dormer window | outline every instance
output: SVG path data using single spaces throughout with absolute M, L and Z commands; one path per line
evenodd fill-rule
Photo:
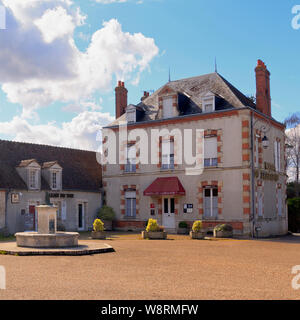
M 50 162 L 45 162 L 43 165 L 42 170 L 42 174 L 44 178 L 47 182 L 52 190 L 61 190 L 62 188 L 62 167 L 56 162 L 58 161 L 52 161 Z
M 128 123 L 131 123 L 136 122 L 136 107 L 133 105 L 129 105 L 126 109 L 126 119 Z
M 35 169 L 29 169 L 29 188 L 32 189 L 38 189 L 38 176 L 39 170 Z
M 163 98 L 163 118 L 170 118 L 174 116 L 173 113 L 173 100 L 172 96 L 168 97 Z
M 204 113 L 213 112 L 215 111 L 215 95 L 210 92 L 208 92 L 202 99 L 202 110 Z
M 60 190 L 61 188 L 61 170 L 51 170 L 51 189 L 54 190 Z

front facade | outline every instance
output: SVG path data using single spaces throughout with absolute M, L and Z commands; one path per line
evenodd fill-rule
M 86 231 L 91 229 L 98 210 L 102 206 L 101 175 L 101 167 L 97 162 L 95 152 L 84 151 L 71 149 L 6 141 L 0 141 L 1 158 L 0 163 L 0 229 L 12 234 L 16 232 L 37 230 L 37 206 L 46 203 L 50 203 L 57 207 L 57 213 L 58 229 L 62 231 Z
M 138 106 L 130 105 L 122 115 L 104 131 L 103 152 L 109 156 L 113 139 L 117 141 L 116 155 L 117 163 L 108 162 L 103 168 L 103 183 L 106 204 L 114 208 L 118 218 L 115 227 L 124 230 L 132 230 L 143 229 L 149 218 L 154 218 L 169 231 L 176 231 L 179 222 L 186 221 L 191 225 L 196 220 L 202 220 L 204 229 L 210 233 L 215 225 L 222 223 L 230 223 L 236 235 L 249 236 L 254 234 L 261 236 L 287 234 L 286 183 L 284 148 L 284 126 L 271 117 L 269 81 L 269 72 L 260 60 L 256 69 L 257 89 L 256 104 L 241 93 L 217 73 L 167 83 L 152 95 L 145 94 Z M 116 89 L 117 94 L 127 94 L 122 83 Z M 186 161 L 188 153 L 195 155 L 194 164 Z M 119 124 L 126 124 L 128 134 L 124 134 Z M 151 160 L 147 162 L 143 158 L 146 153 Z

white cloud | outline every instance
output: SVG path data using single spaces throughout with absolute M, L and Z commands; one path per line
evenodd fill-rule
M 83 53 L 77 48 L 74 39 L 74 29 L 83 23 L 84 17 L 78 8 L 74 8 L 69 0 L 26 0 L 2 0 L 11 10 L 8 14 L 8 27 L 5 33 L 0 34 L 0 47 L 6 49 L 0 51 L 0 59 L 6 63 L 0 70 L 0 80 L 2 84 L 2 88 L 10 102 L 19 103 L 23 106 L 23 117 L 29 117 L 33 115 L 36 109 L 46 106 L 56 101 L 76 103 L 80 100 L 88 100 L 97 91 L 106 91 L 111 89 L 113 78 L 138 82 L 140 73 L 149 67 L 150 63 L 159 51 L 152 38 L 148 38 L 140 33 L 131 34 L 123 31 L 120 23 L 115 18 L 103 23 L 102 27 L 92 35 L 88 48 Z
M 72 35 L 76 25 L 75 24 L 71 15 L 70 16 L 63 7 L 60 6 L 53 9 L 46 10 L 42 17 L 34 21 L 34 23 L 39 29 L 42 33 L 44 39 L 46 43 L 50 43 L 56 39 L 61 38 L 68 35 Z
M 21 116 L 16 116 L 10 121 L 0 123 L 0 134 L 11 135 L 14 140 L 65 146 L 93 150 L 97 147 L 96 134 L 102 126 L 107 124 L 113 120 L 110 114 L 101 112 L 101 101 L 95 101 L 94 93 L 110 90 L 115 79 L 126 81 L 138 81 L 141 72 L 148 69 L 153 58 L 158 55 L 159 50 L 155 44 L 154 39 L 145 37 L 141 32 L 132 34 L 123 31 L 120 23 L 115 18 L 102 23 L 102 27 L 92 34 L 87 49 L 83 52 L 77 48 L 74 37 L 74 30 L 83 24 L 86 18 L 76 6 L 69 0 L 0 0 L 7 8 L 7 29 L 0 33 L 0 58 L 2 62 L 0 70 L 0 82 L 9 102 L 20 103 L 23 109 Z M 62 110 L 78 113 L 71 121 L 60 124 L 53 122 L 45 124 L 33 124 L 29 118 L 38 119 L 37 112 L 39 108 L 46 107 L 57 101 L 69 104 Z
M 13 120 L 9 122 L 4 122 L 0 123 L 0 134 L 14 135 L 14 141 L 37 143 L 69 147 L 79 149 L 96 151 L 99 146 L 99 141 L 96 140 L 97 135 L 102 127 L 112 121 L 114 119 L 107 113 L 94 112 L 88 111 L 84 111 L 78 115 L 69 122 L 63 122 L 61 126 L 58 125 L 54 122 L 36 125 L 31 125 L 27 120 L 17 116 L 13 118 Z

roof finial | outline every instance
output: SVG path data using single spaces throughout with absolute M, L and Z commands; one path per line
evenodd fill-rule
M 171 82 L 171 77 L 170 70 L 170 66 L 169 68 L 169 82 Z
M 215 73 L 217 73 L 217 58 L 215 56 Z

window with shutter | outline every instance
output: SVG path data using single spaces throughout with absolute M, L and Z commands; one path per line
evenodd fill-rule
M 204 139 L 204 166 L 207 167 L 217 166 L 218 165 L 217 152 L 217 137 L 208 137 Z
M 173 117 L 173 98 L 171 97 L 167 97 L 163 99 L 163 118 L 169 118 Z
M 127 146 L 127 159 L 125 167 L 125 172 L 136 172 L 136 148 L 134 144 L 132 144 Z
M 174 142 L 169 140 L 163 140 L 162 143 L 162 157 L 161 161 L 162 165 L 162 169 L 166 169 L 164 170 L 170 169 L 174 169 Z

